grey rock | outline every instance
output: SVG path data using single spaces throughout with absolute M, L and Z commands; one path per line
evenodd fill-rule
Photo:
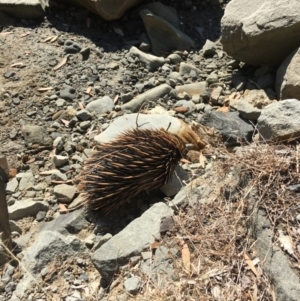
M 46 216 L 46 212 L 44 211 L 39 211 L 36 216 L 36 220 L 39 222 L 43 220 Z
M 83 130 L 84 130 L 88 129 L 91 125 L 91 121 L 87 120 L 89 121 L 84 121 L 79 124 L 80 128 Z
M 40 231 L 47 231 L 58 232 L 66 236 L 70 234 L 75 234 L 88 227 L 90 225 L 87 221 L 84 216 L 84 209 L 82 208 L 78 210 L 76 210 L 65 215 L 61 215 L 56 218 L 55 220 L 48 222 L 45 223 L 41 226 Z
M 22 229 L 18 226 L 16 222 L 12 220 L 9 221 L 11 232 L 16 232 L 20 234 L 21 236 L 22 234 Z
M 180 65 L 179 70 L 179 74 L 182 76 L 186 75 L 190 75 L 191 71 L 195 71 L 197 75 L 199 72 L 198 68 L 197 68 L 194 66 L 190 64 L 183 62 L 181 62 Z
M 108 233 L 103 236 L 97 241 L 96 242 L 94 248 L 93 246 L 93 251 L 96 251 L 98 249 L 113 237 L 112 236 L 110 233 Z
M 104 96 L 104 97 L 98 99 L 90 102 L 86 107 L 86 108 L 90 113 L 103 114 L 109 112 L 113 110 L 114 106 L 113 100 L 108 96 Z
M 73 100 L 76 96 L 76 92 L 75 88 L 72 87 L 67 85 L 66 86 L 65 84 L 60 92 L 60 96 L 62 99 L 69 100 Z
M 211 111 L 209 112 L 205 112 L 203 116 L 201 117 L 200 122 L 202 124 L 209 127 L 213 127 L 217 133 L 221 134 L 222 138 L 224 142 L 227 147 L 237 145 L 239 145 L 241 142 L 250 141 L 253 133 L 253 127 L 240 118 L 238 112 L 229 112 L 227 113 Z
M 185 100 L 181 100 L 177 101 L 174 105 L 174 107 L 182 107 L 180 106 L 188 108 L 188 112 L 191 112 L 195 110 L 196 108 L 195 104 L 193 103 L 195 102 Z
M 186 92 L 191 98 L 195 95 L 197 95 L 199 96 L 206 90 L 207 86 L 207 82 L 203 81 L 201 82 L 197 82 L 189 84 L 182 85 L 180 86 L 176 86 L 176 88 L 175 88 L 178 94 Z
M 12 179 L 12 180 L 7 183 L 6 188 L 6 193 L 9 194 L 14 193 L 18 187 L 19 183 L 17 179 L 15 178 Z
M 33 277 L 25 277 L 18 283 L 15 291 L 13 297 L 21 298 L 22 299 L 25 295 L 26 290 L 34 283 L 34 278 L 39 276 L 41 272 L 49 263 L 53 261 L 57 258 L 62 258 L 66 259 L 71 256 L 77 256 L 81 254 L 85 254 L 87 250 L 83 243 L 79 239 L 74 236 L 70 235 L 66 237 L 59 233 L 48 231 L 44 231 L 39 234 L 37 238 L 33 243 L 24 253 L 24 255 L 21 261 L 22 264 L 26 269 Z
M 140 129 L 158 129 L 163 128 L 165 129 L 169 127 L 168 131 L 171 133 L 176 134 L 180 131 L 181 125 L 180 120 L 176 118 L 169 115 L 155 114 L 139 114 L 138 119 L 137 118 L 137 114 L 128 114 L 120 117 L 114 120 L 106 130 L 95 137 L 95 141 L 100 144 L 109 142 L 115 139 L 124 131 L 131 129 L 136 128 L 136 121 L 138 124 Z
M 81 47 L 79 44 L 71 40 L 66 40 L 64 43 L 64 51 L 69 54 L 72 54 L 80 52 L 82 48 Z
M 49 207 L 49 205 L 45 202 L 38 201 L 34 201 L 30 199 L 26 199 L 28 200 L 22 200 L 17 202 L 13 205 L 8 207 L 9 217 L 12 220 L 17 220 L 26 217 L 35 217 L 39 211 L 48 211 Z
M 132 92 L 127 92 L 129 93 L 121 94 L 121 101 L 122 103 L 126 103 L 133 99 L 134 96 Z
M 155 101 L 160 98 L 161 98 L 170 92 L 172 89 L 169 85 L 165 84 L 162 84 L 145 92 L 145 93 L 139 95 L 132 100 L 125 104 L 121 105 L 122 110 L 129 110 L 132 112 L 137 112 L 143 104 L 151 101 Z
M 23 133 L 25 141 L 29 144 L 29 143 L 34 144 L 38 144 L 42 146 L 52 146 L 52 140 L 50 136 L 48 134 L 45 128 L 35 125 L 25 125 L 23 129 Z
M 9 70 L 4 73 L 4 77 L 7 79 L 14 76 L 16 73 L 14 71 L 10 70 Z
M 280 66 L 277 71 L 276 78 L 276 83 L 275 87 L 278 98 L 282 100 L 287 99 L 300 99 L 300 76 L 299 72 L 300 62 L 300 48 L 298 48 L 291 53 L 291 54 L 287 56 Z
M 64 142 L 64 138 L 62 137 L 57 137 L 53 142 L 53 148 L 57 149 L 58 151 L 62 151 L 63 149 Z
M 271 140 L 280 141 L 300 137 L 300 124 L 299 120 L 300 108 L 300 101 L 296 99 L 289 99 L 274 103 L 267 106 L 263 109 L 259 118 L 258 119 L 257 128 L 259 132 L 263 139 L 267 140 Z
M 300 280 L 298 276 L 291 267 L 288 259 L 272 241 L 273 236 L 269 220 L 265 215 L 263 211 L 259 210 L 253 215 L 252 223 L 252 229 L 255 240 L 256 241 L 255 246 L 257 253 L 261 261 L 263 261 L 263 270 L 270 278 L 274 286 L 276 300 L 280 301 L 284 301 L 288 300 L 293 301 L 298 301 L 300 293 L 300 285 L 299 287 Z
M 231 100 L 230 103 L 230 107 L 238 111 L 243 118 L 247 120 L 256 121 L 259 117 L 261 113 L 261 109 L 272 103 L 272 102 L 268 97 L 264 90 L 253 90 L 245 92 L 245 97 L 237 100 Z
M 203 55 L 207 57 L 212 56 L 216 53 L 216 44 L 213 42 L 207 39 L 202 49 L 203 53 Z
M 64 99 L 60 98 L 58 100 L 57 98 L 56 105 L 56 106 L 61 107 L 63 107 L 65 104 L 66 103 Z
M 60 184 L 56 186 L 55 187 L 53 193 L 59 202 L 69 204 L 73 199 L 75 195 L 77 190 L 75 186 L 73 186 L 65 184 Z
M 158 2 L 151 2 L 153 3 L 148 3 L 139 7 L 138 9 L 140 13 L 140 11 L 145 9 L 150 11 L 157 16 L 161 17 L 174 26 L 174 27 L 179 28 L 180 22 L 176 9 L 170 6 L 163 5 L 162 3 Z
M 66 156 L 58 155 L 54 155 L 52 159 L 55 166 L 56 167 L 58 168 L 64 165 L 68 164 L 69 160 L 70 159 Z
M 232 0 L 226 7 L 224 15 L 221 21 L 221 41 L 224 51 L 234 58 L 252 65 L 279 65 L 289 53 L 299 46 L 298 40 L 300 39 L 300 16 L 294 13 L 300 10 L 300 2 L 297 0 L 293 0 L 286 2 L 279 0 L 270 1 L 268 0 Z
M 182 62 L 183 60 L 181 56 L 178 54 L 174 53 L 172 54 L 171 54 L 166 58 L 170 59 L 170 60 L 173 64 L 177 64 Z
M 133 58 L 138 58 L 145 66 L 149 71 L 155 71 L 165 63 L 165 59 L 162 57 L 155 56 L 150 54 L 147 54 L 141 51 L 137 48 L 133 46 L 133 47 L 130 48 L 129 55 Z
M 124 283 L 124 287 L 127 292 L 131 294 L 136 295 L 139 291 L 141 286 L 141 282 L 139 278 L 137 277 L 133 277 L 126 279 Z
M 185 182 L 188 181 L 189 177 L 189 176 L 185 170 L 179 165 L 177 165 L 175 169 L 174 173 L 171 178 L 169 182 L 162 187 L 160 189 L 161 192 L 165 194 L 163 195 L 169 196 L 173 196 L 177 194 L 180 190 L 181 188 L 185 186 Z
M 115 271 L 121 266 L 127 263 L 130 257 L 141 254 L 140 252 L 149 247 L 155 240 L 155 238 L 160 238 L 159 230 L 160 226 L 161 218 L 172 215 L 173 211 L 168 206 L 163 203 L 156 203 L 141 216 L 133 221 L 124 229 L 113 237 L 96 251 L 92 256 L 93 263 L 101 275 L 103 282 L 107 283 L 110 281 Z
M 211 75 L 210 73 L 206 79 L 207 83 L 210 84 L 217 83 L 219 80 L 218 75 L 216 73 L 212 72 Z
M 171 72 L 168 76 L 169 79 L 173 79 L 176 83 L 182 83 L 183 81 L 183 80 L 180 74 L 178 73 L 180 72 L 173 71 L 175 72 Z
M 43 18 L 45 14 L 45 10 L 48 8 L 49 4 L 47 0 L 30 0 L 26 1 L 22 0 L 1 0 L 0 3 L 0 10 L 9 15 L 15 17 L 19 19 L 41 19 Z
M 153 262 L 147 260 L 141 264 L 141 270 L 144 274 L 149 275 L 151 279 L 155 284 L 155 285 L 161 289 L 164 289 L 170 281 L 173 281 L 175 277 L 174 276 L 173 263 L 177 256 L 178 258 L 178 253 L 176 249 L 170 249 L 164 246 L 159 246 L 156 251 Z
M 31 171 L 27 171 L 29 172 L 21 173 L 17 174 L 17 178 L 20 179 L 19 188 L 20 191 L 22 191 L 26 189 L 30 188 L 35 185 L 34 184 L 35 181 L 33 173 Z
M 154 14 L 149 10 L 145 9 L 140 11 L 140 15 L 144 23 L 146 30 L 148 36 L 151 42 L 151 47 L 152 53 L 156 55 L 160 55 L 176 50 L 189 50 L 190 48 L 195 46 L 194 41 L 189 37 L 163 18 Z

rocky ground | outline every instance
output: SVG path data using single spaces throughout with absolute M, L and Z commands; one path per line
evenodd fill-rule
M 135 11 L 128 12 L 121 20 L 109 22 L 80 8 L 52 7 L 43 22 L 8 18 L 9 25 L 2 24 L 0 35 L 0 65 L 1 155 L 7 156 L 10 180 L 6 187 L 11 229 L 15 250 L 10 261 L 5 264 L 0 260 L 0 300 L 155 300 L 276 300 L 296 300 L 300 293 L 299 278 L 300 245 L 299 236 L 300 210 L 296 200 L 299 195 L 299 149 L 297 143 L 277 145 L 263 145 L 256 130 L 267 131 L 269 119 L 278 117 L 282 111 L 298 113 L 298 106 L 292 101 L 285 101 L 271 112 L 262 109 L 267 105 L 277 101 L 274 85 L 275 69 L 250 66 L 233 59 L 224 52 L 219 41 L 221 20 L 226 4 L 215 1 L 160 1 L 177 9 L 182 31 L 196 42 L 190 50 L 164 54 L 164 58 L 145 54 L 150 47 L 142 20 Z M 187 185 L 173 198 L 172 188 L 141 196 L 118 212 L 105 217 L 81 206 L 80 188 L 82 168 L 97 141 L 103 143 L 113 121 L 122 129 L 129 125 L 126 115 L 140 111 L 144 113 L 168 114 L 175 126 L 175 118 L 194 126 L 194 131 L 211 146 L 190 154 L 189 161 L 182 166 L 184 180 Z

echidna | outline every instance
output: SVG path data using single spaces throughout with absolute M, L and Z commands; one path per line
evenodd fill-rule
M 185 157 L 186 153 L 185 145 L 179 137 L 170 133 L 163 129 L 156 130 L 142 129 L 133 129 L 123 133 L 115 140 L 109 143 L 103 144 L 97 148 L 87 162 L 83 171 L 83 192 L 86 202 L 92 209 L 96 210 L 100 209 L 105 213 L 114 211 L 127 201 L 135 197 L 143 191 L 149 191 L 161 187 L 169 181 L 179 160 Z

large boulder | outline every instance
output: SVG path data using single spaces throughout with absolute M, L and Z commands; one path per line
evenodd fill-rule
M 122 17 L 125 12 L 129 9 L 144 1 L 142 0 L 59 0 L 66 5 L 74 5 L 74 4 L 82 6 L 86 8 L 94 13 L 99 15 L 108 21 L 118 19 Z
M 300 32 L 300 2 L 297 0 L 284 1 L 280 0 L 232 0 L 227 6 L 223 17 L 221 21 L 221 42 L 225 51 L 231 56 L 241 61 L 254 65 L 260 65 L 264 64 L 275 65 L 279 65 L 289 53 L 299 46 Z
M 257 123 L 257 128 L 263 140 L 285 141 L 286 140 L 298 138 L 300 137 L 300 124 L 299 120 L 300 112 L 300 101 L 296 99 L 289 99 L 273 103 L 265 107 L 262 111 Z
M 278 98 L 282 100 L 291 98 L 295 98 L 300 100 L 300 48 L 297 48 L 288 56 L 286 58 L 278 69 L 276 77 L 276 90 Z
M 1 11 L 11 16 L 21 19 L 34 19 L 43 18 L 45 14 L 45 11 L 49 5 L 48 0 L 0 0 L 0 11 Z M 1 20 L 3 16 L 1 15 Z M 3 20 L 0 21 L 1 23 Z

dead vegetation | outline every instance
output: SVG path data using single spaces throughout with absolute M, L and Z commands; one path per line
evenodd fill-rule
M 249 176 L 246 186 L 231 194 L 222 193 L 212 203 L 200 204 L 193 208 L 189 207 L 182 208 L 175 217 L 175 228 L 166 234 L 161 244 L 172 248 L 176 247 L 181 254 L 178 258 L 173 257 L 176 276 L 163 290 L 153 285 L 144 292 L 144 296 L 138 300 L 196 300 L 267 300 L 276 300 L 274 290 L 270 280 L 264 272 L 263 267 L 264 262 L 262 258 L 258 258 L 255 248 L 255 241 L 251 232 L 251 219 L 256 210 L 263 210 L 270 221 L 271 229 L 273 234 L 272 243 L 278 246 L 288 256 L 290 264 L 298 273 L 300 269 L 299 263 L 300 255 L 300 223 L 296 216 L 300 214 L 299 197 L 300 187 L 296 186 L 300 181 L 299 166 L 299 148 L 298 144 L 288 145 L 270 145 L 258 143 L 243 147 L 236 153 L 228 153 L 224 151 L 221 155 L 223 159 L 218 162 L 218 170 L 226 176 L 233 168 Z

